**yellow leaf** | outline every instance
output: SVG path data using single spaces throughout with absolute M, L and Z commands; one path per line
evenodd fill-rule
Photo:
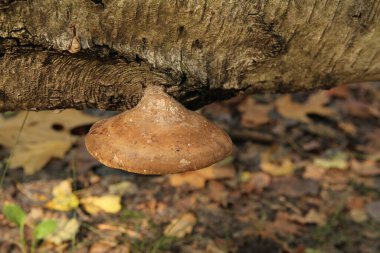
M 84 198 L 81 199 L 81 203 L 87 212 L 94 215 L 102 211 L 109 213 L 118 213 L 121 209 L 121 197 L 116 195 L 104 195 L 106 196 L 102 196 L 98 197 L 92 196 Z
M 325 169 L 329 169 L 332 168 L 344 170 L 348 169 L 349 165 L 347 159 L 348 159 L 348 155 L 345 153 L 341 152 L 337 152 L 332 156 L 328 158 L 316 158 L 314 161 L 314 165 L 318 166 Z
M 266 172 L 272 176 L 283 176 L 287 175 L 292 174 L 295 169 L 295 167 L 292 161 L 288 156 L 287 152 L 283 149 L 276 146 L 274 146 L 264 152 L 262 152 L 260 158 L 261 162 L 260 166 L 262 171 Z
M 290 159 L 291 158 L 286 158 L 278 165 L 267 161 L 263 161 L 261 164 L 261 169 L 269 174 L 273 176 L 283 176 L 287 175 L 292 174 L 295 168 L 294 164 L 293 163 Z
M 165 229 L 164 234 L 167 236 L 182 238 L 186 235 L 191 233 L 193 228 L 197 221 L 196 216 L 192 213 L 185 213 L 180 217 L 171 221 L 171 222 Z
M 250 180 L 252 176 L 252 173 L 247 171 L 242 171 L 244 172 L 240 173 L 239 180 L 240 182 L 244 183 Z
M 30 112 L 20 136 L 19 142 L 14 151 L 14 156 L 10 163 L 10 168 L 24 167 L 26 174 L 31 174 L 40 169 L 48 163 L 51 158 L 61 158 L 69 149 L 73 141 L 76 137 L 70 135 L 70 130 L 75 127 L 93 123 L 99 119 L 75 110 L 66 110 L 59 113 L 55 113 L 51 111 Z M 19 112 L 16 116 L 6 119 L 0 116 L 0 144 L 8 148 L 13 148 L 17 135 L 26 112 Z
M 45 206 L 46 207 L 50 209 L 61 211 L 67 211 L 71 210 L 75 208 L 79 205 L 79 201 L 76 195 L 72 193 L 71 181 L 70 179 L 68 180 L 63 181 L 55 187 L 53 189 L 53 199 L 46 203 Z

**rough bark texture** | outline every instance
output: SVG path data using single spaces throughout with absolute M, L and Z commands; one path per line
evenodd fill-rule
M 117 110 L 132 107 L 138 101 L 144 86 L 153 84 L 165 86 L 167 91 L 189 107 L 198 107 L 210 102 L 228 97 L 242 91 L 255 92 L 291 92 L 299 90 L 327 87 L 343 83 L 358 81 L 380 80 L 380 0 L 374 0 L 284 0 L 197 1 L 183 0 L 105 0 L 101 1 L 89 0 L 0 0 L 0 111 L 23 109 L 83 108 L 90 107 Z M 79 53 L 71 54 L 67 52 L 73 38 L 72 25 L 76 28 L 82 49 Z

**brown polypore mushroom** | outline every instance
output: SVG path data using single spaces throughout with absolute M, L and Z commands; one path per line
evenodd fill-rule
M 96 159 L 107 166 L 142 174 L 166 174 L 201 169 L 221 160 L 231 153 L 232 143 L 228 135 L 221 129 L 196 112 L 190 111 L 183 106 L 156 86 L 150 86 L 145 89 L 144 95 L 136 107 L 111 118 L 95 123 L 90 130 L 85 139 L 87 149 Z

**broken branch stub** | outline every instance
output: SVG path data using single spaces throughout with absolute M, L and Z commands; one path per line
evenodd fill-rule
M 92 127 L 86 137 L 85 141 L 88 150 L 96 159 L 107 166 L 141 174 L 165 174 L 189 171 L 204 168 L 225 158 L 232 151 L 232 142 L 228 134 L 199 114 L 187 109 L 157 86 L 150 86 L 145 89 L 144 95 L 136 107 L 111 118 L 97 122 Z

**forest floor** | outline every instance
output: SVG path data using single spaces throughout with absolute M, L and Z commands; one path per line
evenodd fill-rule
M 2 169 L 10 167 L 5 176 L 0 199 L 0 252 L 28 252 L 35 247 L 38 252 L 88 252 L 92 253 L 113 252 L 200 252 L 217 253 L 228 252 L 281 253 L 380 253 L 380 83 L 365 83 L 338 87 L 330 90 L 284 95 L 268 95 L 240 96 L 224 102 L 212 104 L 202 109 L 204 115 L 224 128 L 231 136 L 235 145 L 233 154 L 221 163 L 199 171 L 165 176 L 143 176 L 105 167 L 90 157 L 83 144 L 83 137 L 91 124 L 105 113 L 93 112 L 91 116 L 72 110 L 57 112 L 4 113 L 0 120 L 0 160 Z M 54 228 L 37 224 L 44 220 L 53 220 Z M 21 216 L 25 225 L 17 224 Z M 20 210 L 14 207 L 21 207 L 25 213 L 25 218 Z

